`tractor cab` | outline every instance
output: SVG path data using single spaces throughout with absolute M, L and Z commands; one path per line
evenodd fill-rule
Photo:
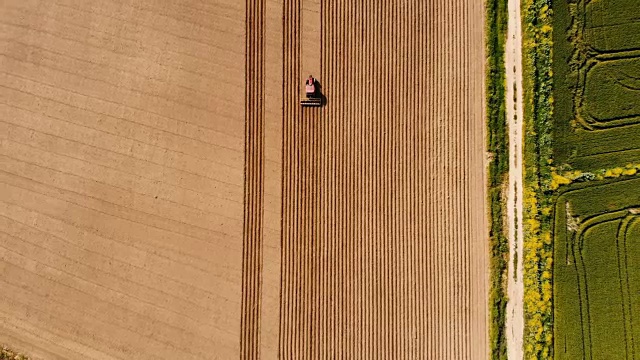
M 318 84 L 315 78 L 311 75 L 305 80 L 305 90 L 306 98 L 300 100 L 302 107 L 316 107 L 321 106 L 322 102 L 321 96 L 319 94 Z

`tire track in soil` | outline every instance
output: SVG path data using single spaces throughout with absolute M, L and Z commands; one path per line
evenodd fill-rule
M 246 101 L 245 148 L 243 253 L 242 284 L 242 300 L 240 354 L 241 359 L 260 359 L 260 325 L 262 290 L 263 247 L 264 169 L 264 125 L 265 119 L 264 92 L 264 66 L 265 33 L 264 22 L 265 0 L 246 0 L 246 67 L 245 74 L 246 84 L 245 97 Z

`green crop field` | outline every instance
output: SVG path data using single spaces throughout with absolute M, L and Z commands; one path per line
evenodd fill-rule
M 553 358 L 561 359 L 640 359 L 640 180 L 634 170 L 622 177 L 604 175 L 605 179 L 576 182 L 545 195 L 554 202 L 552 231 L 553 235 Z M 552 2 L 553 16 L 553 115 L 551 127 L 553 161 L 554 167 L 602 174 L 605 169 L 631 169 L 627 164 L 640 164 L 640 3 L 636 0 L 559 0 Z
M 555 359 L 634 359 L 640 355 L 640 191 L 640 179 L 629 180 L 572 189 L 559 196 L 556 204 L 554 273 L 555 313 Z
M 555 109 L 554 124 L 554 158 L 557 163 L 566 163 L 582 170 L 591 170 L 621 165 L 640 159 L 639 143 L 640 137 L 640 32 L 640 8 L 636 0 L 561 0 L 554 3 L 554 57 L 553 61 Z

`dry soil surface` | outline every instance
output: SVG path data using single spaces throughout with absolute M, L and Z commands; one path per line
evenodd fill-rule
M 157 0 L 9 0 L 0 3 L 0 317 L 0 341 L 40 359 L 149 359 L 322 358 L 389 358 L 482 359 L 488 356 L 488 265 L 484 149 L 484 105 L 483 2 L 459 0 L 418 1 L 221 0 L 168 2 Z M 322 109 L 300 109 L 301 79 L 310 73 L 317 77 L 328 102 Z
M 524 241 L 523 208 L 523 143 L 524 129 L 523 125 L 522 62 L 522 43 L 520 6 L 520 0 L 508 0 L 508 7 L 509 12 L 507 41 L 506 46 L 506 79 L 507 87 L 506 98 L 509 135 L 509 182 L 507 196 L 507 208 L 509 251 L 509 263 L 507 287 L 508 301 L 507 305 L 506 328 L 508 359 L 523 359 L 523 334 L 524 328 L 523 299 L 524 295 L 523 280 L 523 245 Z
M 245 4 L 237 1 L 146 1 L 8 0 L 0 3 L 0 275 L 0 340 L 40 359 L 152 359 L 189 358 L 238 358 L 240 333 L 245 105 Z
M 335 1 L 320 4 L 321 64 L 313 74 L 322 82 L 328 105 L 320 109 L 302 109 L 296 104 L 300 83 L 299 48 L 305 56 L 306 32 L 285 38 L 285 60 L 282 281 L 280 353 L 286 358 L 337 358 L 482 359 L 487 357 L 487 229 L 484 204 L 483 29 L 483 10 L 481 1 L 393 1 L 389 2 Z M 306 2 L 285 0 L 285 6 L 293 16 L 285 18 L 285 35 L 307 24 Z

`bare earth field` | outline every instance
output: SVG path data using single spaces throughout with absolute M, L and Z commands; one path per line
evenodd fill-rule
M 169 359 L 180 353 L 183 358 L 238 358 L 240 336 L 245 102 L 244 5 L 232 0 L 212 2 L 184 1 L 171 5 L 164 1 L 6 1 L 0 5 L 0 211 L 0 340 L 40 359 Z
M 485 199 L 483 10 L 481 1 L 448 0 L 387 2 L 298 0 L 231 1 L 88 0 L 11 0 L 0 2 L 0 342 L 39 359 L 93 359 L 376 358 L 480 359 L 488 357 L 488 249 Z M 311 72 L 321 83 L 328 102 L 324 108 L 300 109 L 301 80 Z
M 465 1 L 408 1 L 370 4 L 360 1 L 321 3 L 321 67 L 317 74 L 329 103 L 322 109 L 300 109 L 297 102 L 299 72 L 298 52 L 302 42 L 304 56 L 305 33 L 285 39 L 284 157 L 281 332 L 280 350 L 285 358 L 383 358 L 466 359 L 487 357 L 487 227 L 485 219 L 483 105 L 483 11 L 479 1 L 475 6 Z M 285 33 L 306 23 L 305 13 L 285 19 Z M 299 14 L 300 1 L 286 0 L 287 14 Z

